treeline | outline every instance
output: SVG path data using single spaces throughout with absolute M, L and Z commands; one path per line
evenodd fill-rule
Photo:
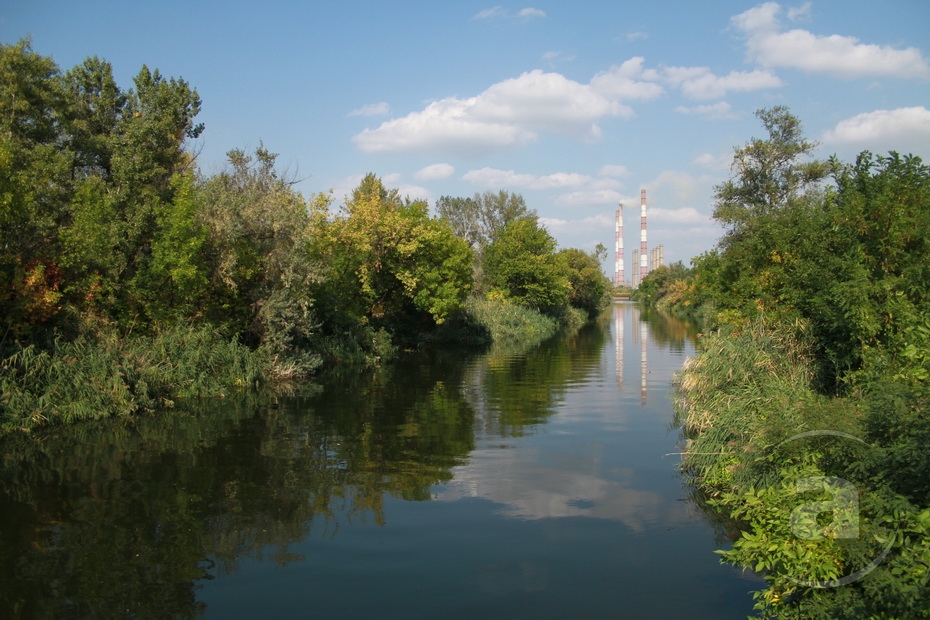
M 276 155 L 261 145 L 253 152 L 231 149 L 225 171 L 209 176 L 199 170 L 191 144 L 205 129 L 195 121 L 202 105 L 198 92 L 185 82 L 142 67 L 128 91 L 116 85 L 109 62 L 94 57 L 66 72 L 23 41 L 0 49 L 0 428 L 27 428 L 58 421 L 137 412 L 171 404 L 173 398 L 219 394 L 312 373 L 325 363 L 376 363 L 402 349 L 437 340 L 481 344 L 497 339 L 550 336 L 559 326 L 597 314 L 606 302 L 609 284 L 600 271 L 601 254 L 561 249 L 519 195 L 504 193 L 440 199 L 436 218 L 425 201 L 405 199 L 370 173 L 338 208 L 329 193 L 302 197 L 291 178 L 276 169 Z
M 714 216 L 727 230 L 716 249 L 694 259 L 689 269 L 680 264 L 651 272 L 637 292 L 644 300 L 670 312 L 701 316 L 706 326 L 700 354 L 679 374 L 679 418 L 688 439 L 683 466 L 708 499 L 708 508 L 733 520 L 735 541 L 723 560 L 764 574 L 768 587 L 756 593 L 759 616 L 786 618 L 930 618 L 930 239 L 930 170 L 918 157 L 893 154 L 883 158 L 864 151 L 853 163 L 812 160 L 813 144 L 804 138 L 800 122 L 782 106 L 758 112 L 769 135 L 735 150 L 732 179 L 717 187 Z

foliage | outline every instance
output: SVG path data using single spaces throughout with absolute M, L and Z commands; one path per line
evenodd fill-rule
M 115 416 L 125 416 L 173 405 L 174 399 L 222 395 L 227 392 L 254 388 L 262 382 L 264 373 L 257 356 L 245 348 L 224 338 L 215 330 L 180 325 L 152 336 L 124 334 L 108 329 L 101 329 L 70 342 L 57 341 L 50 350 L 26 347 L 0 361 L 0 430 L 32 430 L 42 426 Z
M 485 275 L 490 286 L 518 304 L 531 308 L 544 311 L 560 308 L 567 303 L 571 289 L 565 262 L 555 253 L 556 243 L 553 237 L 532 218 L 517 219 L 507 225 L 485 251 L 484 266 Z
M 744 147 L 736 149 L 731 167 L 734 177 L 717 187 L 714 217 L 728 228 L 728 238 L 735 241 L 755 232 L 757 222 L 769 215 L 795 202 L 808 190 L 815 187 L 828 174 L 825 163 L 817 161 L 803 161 L 817 145 L 803 138 L 801 122 L 784 106 L 776 106 L 756 112 L 768 134 L 768 140 L 754 139 Z
M 606 250 L 603 245 L 599 244 L 594 253 L 587 253 L 581 250 L 573 248 L 561 250 L 558 254 L 566 266 L 570 289 L 567 302 L 573 307 L 584 311 L 591 320 L 608 307 L 612 300 L 611 281 L 604 275 L 601 264 L 606 255 Z
M 470 298 L 467 303 L 467 310 L 477 323 L 484 326 L 490 334 L 492 342 L 501 345 L 518 342 L 531 346 L 553 336 L 559 328 L 559 323 L 555 318 L 541 314 L 536 310 L 519 305 L 497 295 L 486 299 Z
M 740 524 L 740 534 L 731 549 L 721 552 L 724 561 L 762 573 L 768 586 L 756 593 L 757 609 L 763 617 L 809 618 L 858 617 L 924 617 L 930 594 L 922 583 L 930 573 L 930 511 L 927 507 L 926 460 L 915 446 L 927 437 L 927 426 L 906 395 L 888 385 L 869 401 L 825 397 L 810 390 L 814 374 L 806 347 L 780 326 L 757 324 L 753 328 L 705 336 L 701 355 L 681 370 L 678 389 L 679 420 L 690 438 L 682 466 L 709 497 L 707 504 Z M 840 502 L 835 485 L 842 482 L 855 502 Z M 879 556 L 882 561 L 860 580 L 857 573 Z M 845 528 L 855 523 L 855 536 L 828 528 Z M 820 506 L 814 513 L 799 512 L 799 506 Z
M 70 151 L 61 139 L 66 119 L 66 105 L 59 70 L 52 59 L 39 56 L 32 50 L 30 41 L 24 40 L 14 45 L 0 45 L 0 96 L 4 112 L 0 116 L 0 318 L 0 328 L 17 336 L 26 336 L 53 317 L 57 310 L 57 301 L 49 298 L 48 293 L 56 293 L 56 283 L 47 278 L 58 270 L 56 232 L 65 219 L 63 209 L 70 186 Z
M 930 486 L 926 483 L 930 469 L 925 447 L 929 438 L 930 325 L 926 316 L 930 262 L 930 169 L 914 156 L 860 154 L 855 163 L 805 161 L 813 145 L 801 136 L 800 123 L 782 107 L 759 112 L 770 136 L 735 151 L 732 180 L 718 186 L 715 217 L 728 228 L 717 249 L 693 260 L 693 270 L 668 284 L 668 274 L 660 274 L 641 287 L 651 303 L 672 309 L 691 302 L 719 329 L 704 339 L 700 356 L 683 369 L 678 392 L 681 421 L 689 438 L 683 465 L 717 510 L 739 522 L 743 534 L 723 556 L 726 561 L 762 572 L 768 586 L 757 594 L 757 608 L 763 617 L 807 618 L 930 617 Z M 830 536 L 806 539 L 787 527 L 801 498 L 796 484 L 813 477 L 840 479 L 855 485 L 860 534 L 853 538 Z M 786 448 L 784 439 L 821 428 L 861 438 L 861 447 L 835 445 L 820 436 Z M 888 553 L 868 575 L 839 587 L 820 588 L 810 584 L 854 574 L 884 550 Z M 829 171 L 835 186 L 824 189 L 819 183 Z M 806 500 L 831 501 L 827 496 L 806 496 Z M 814 530 L 832 521 L 822 516 Z
M 421 201 L 402 200 L 396 190 L 388 190 L 374 174 L 368 174 L 338 216 L 330 217 L 320 225 L 321 234 L 314 244 L 315 257 L 328 267 L 326 280 L 317 291 L 327 319 L 347 330 L 366 332 L 368 328 L 383 329 L 403 339 L 409 340 L 440 325 L 461 308 L 471 288 L 471 250 L 463 240 L 455 236 L 446 222 L 429 216 L 427 204 Z
M 528 208 L 522 196 L 502 190 L 496 193 L 489 191 L 482 194 L 477 193 L 471 198 L 443 196 L 437 200 L 436 207 L 439 217 L 449 223 L 456 235 L 466 240 L 479 254 L 491 243 L 496 240 L 507 225 L 514 221 L 525 218 L 536 219 L 536 212 Z
M 252 157 L 237 149 L 228 153 L 230 169 L 206 180 L 201 189 L 202 204 L 197 223 L 206 230 L 209 261 L 210 297 L 204 311 L 211 321 L 241 335 L 244 342 L 259 349 L 274 362 L 275 374 L 291 377 L 311 373 L 322 361 L 311 349 L 317 335 L 319 320 L 313 308 L 313 288 L 321 277 L 321 269 L 308 252 L 315 230 L 307 203 L 274 168 L 277 155 L 260 146 Z M 325 208 L 324 200 L 312 206 L 317 210 Z
M 0 124 L 0 350 L 13 377 L 6 396 L 18 420 L 76 419 L 106 412 L 142 412 L 170 399 L 174 387 L 150 389 L 153 379 L 134 379 L 112 355 L 114 334 L 133 334 L 142 342 L 168 334 L 194 351 L 214 345 L 221 357 L 229 341 L 246 347 L 270 380 L 310 375 L 325 361 L 378 362 L 398 350 L 452 337 L 485 344 L 491 331 L 464 306 L 477 276 L 486 292 L 484 251 L 494 245 L 496 278 L 515 300 L 552 313 L 553 321 L 534 314 L 528 323 L 574 324 L 580 321 L 569 300 L 593 316 L 604 298 L 593 256 L 571 250 L 556 256 L 554 240 L 542 229 L 521 195 L 500 191 L 462 200 L 444 197 L 437 206 L 442 217 L 430 217 L 427 203 L 402 198 L 373 174 L 366 176 L 339 213 L 331 213 L 331 196 L 322 193 L 305 199 L 276 167 L 277 156 L 261 145 L 251 153 L 231 149 L 227 169 L 207 177 L 199 171 L 189 143 L 202 135 L 200 95 L 185 81 L 142 66 L 127 90 L 116 84 L 111 63 L 95 56 L 63 73 L 53 60 L 34 53 L 29 40 L 0 47 L 0 98 L 5 102 Z M 98 402 L 70 383 L 78 375 L 86 385 L 107 386 Z M 67 347 L 78 347 L 88 366 L 61 362 L 75 356 Z M 533 260 L 544 265 L 539 279 Z M 74 403 L 49 404 L 71 396 Z M 525 222 L 507 235 L 508 225 Z

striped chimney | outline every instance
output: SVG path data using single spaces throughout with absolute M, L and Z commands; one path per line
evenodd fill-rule
M 616 214 L 615 235 L 616 233 L 615 246 L 616 259 L 615 266 L 615 286 L 623 286 L 625 277 L 624 270 L 623 226 L 622 217 L 623 205 L 619 202 Z
M 640 283 L 644 280 L 648 273 L 647 235 L 646 218 L 646 191 L 644 188 L 641 192 L 641 233 L 640 256 L 640 275 L 639 279 Z

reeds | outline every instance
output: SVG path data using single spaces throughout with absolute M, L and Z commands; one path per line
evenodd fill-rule
M 466 310 L 482 325 L 489 331 L 493 342 L 497 344 L 504 344 L 508 342 L 540 342 L 554 335 L 560 327 L 558 320 L 533 310 L 502 299 L 485 299 L 473 298 L 468 300 Z
M 0 361 L 0 431 L 25 430 L 45 425 L 116 416 L 125 416 L 173 405 L 174 399 L 225 395 L 233 391 L 254 388 L 263 382 L 263 372 L 257 356 L 246 348 L 228 339 L 212 328 L 178 325 L 151 335 L 122 335 L 109 329 L 83 335 L 70 342 L 55 341 L 48 350 L 27 346 Z
M 808 426 L 815 416 L 809 415 L 818 397 L 810 388 L 814 375 L 805 344 L 799 334 L 770 329 L 762 320 L 753 325 L 736 330 L 727 335 L 720 333 L 704 336 L 700 356 L 688 360 L 677 376 L 676 402 L 677 420 L 690 442 L 682 464 L 708 487 L 725 487 L 733 484 L 735 475 L 763 449 Z

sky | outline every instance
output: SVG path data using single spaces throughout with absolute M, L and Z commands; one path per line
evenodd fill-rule
M 204 174 L 223 171 L 228 150 L 264 147 L 277 154 L 280 169 L 295 177 L 304 196 L 331 191 L 337 206 L 369 171 L 403 195 L 426 200 L 503 190 L 521 194 L 561 246 L 593 250 L 599 242 L 611 251 L 604 270 L 613 276 L 615 210 L 623 203 L 625 264 L 639 243 L 640 190 L 647 190 L 648 246 L 664 245 L 666 262 L 684 261 L 714 248 L 723 230 L 712 220 L 714 187 L 729 178 L 733 149 L 766 135 L 755 111 L 782 104 L 802 121 L 807 138 L 820 143 L 815 155 L 852 162 L 860 151 L 913 153 L 930 160 L 930 3 L 925 0 L 814 0 L 806 2 L 655 0 L 644 2 L 456 1 L 308 1 L 140 2 L 13 0 L 0 4 L 0 41 L 7 45 L 29 35 L 35 53 L 53 57 L 63 72 L 95 55 L 112 63 L 118 84 L 127 91 L 142 66 L 188 82 L 201 95 L 204 132 L 192 145 Z

